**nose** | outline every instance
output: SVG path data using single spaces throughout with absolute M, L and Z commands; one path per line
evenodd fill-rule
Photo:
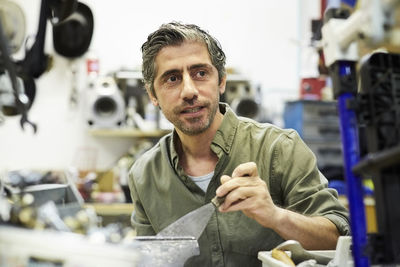
M 182 99 L 187 100 L 192 100 L 198 97 L 198 91 L 190 75 L 186 73 L 186 74 L 183 75 L 181 95 Z

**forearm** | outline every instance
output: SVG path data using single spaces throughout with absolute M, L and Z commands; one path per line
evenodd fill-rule
M 287 240 L 291 239 L 299 241 L 305 249 L 321 250 L 328 249 L 335 249 L 339 234 L 339 233 L 335 225 L 328 219 L 321 216 L 314 217 L 310 217 L 280 208 L 278 208 L 278 212 L 273 228 L 281 237 Z

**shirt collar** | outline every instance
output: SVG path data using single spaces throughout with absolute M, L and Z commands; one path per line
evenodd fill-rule
M 228 105 L 224 103 L 220 103 L 220 110 L 224 115 L 223 120 L 213 139 L 212 144 L 219 146 L 226 154 L 229 154 L 232 146 L 233 141 L 237 131 L 239 120 L 236 115 Z

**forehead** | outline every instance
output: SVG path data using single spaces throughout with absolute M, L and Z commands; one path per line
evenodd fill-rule
M 155 60 L 156 72 L 156 77 L 164 72 L 169 70 L 176 69 L 181 70 L 195 64 L 208 64 L 212 65 L 210 57 L 208 51 L 207 47 L 204 43 L 192 41 L 186 41 L 179 45 L 171 46 L 167 46 L 161 49 L 157 55 Z

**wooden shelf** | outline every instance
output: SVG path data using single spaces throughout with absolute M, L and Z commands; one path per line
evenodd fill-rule
M 92 136 L 103 137 L 126 137 L 145 138 L 159 138 L 171 132 L 171 130 L 159 130 L 143 131 L 136 129 L 131 129 L 128 128 L 124 129 L 90 129 L 89 132 Z
M 131 203 L 112 203 L 108 204 L 104 203 L 86 203 L 85 202 L 84 207 L 88 208 L 89 207 L 93 208 L 99 216 L 108 216 L 131 215 L 134 209 L 134 205 Z

